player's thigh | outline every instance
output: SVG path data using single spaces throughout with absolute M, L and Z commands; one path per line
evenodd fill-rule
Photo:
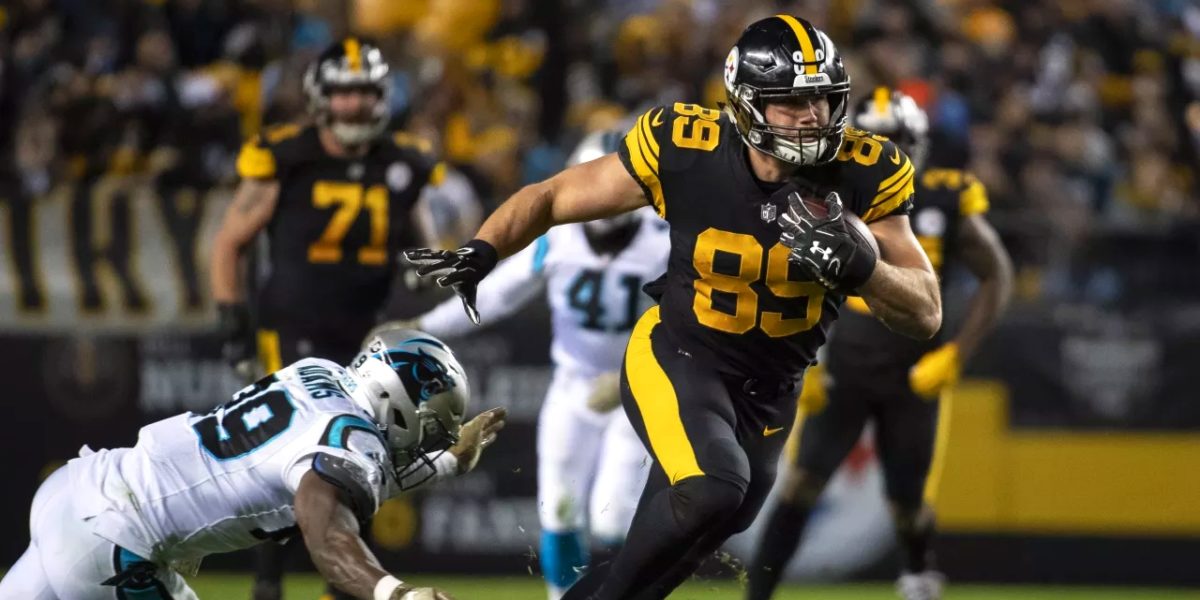
M 555 374 L 539 415 L 537 432 L 539 517 L 543 528 L 555 531 L 582 528 L 588 494 L 594 476 L 598 453 L 604 433 L 606 417 L 588 411 L 583 401 L 588 394 L 588 379 L 558 370 Z
M 718 372 L 680 350 L 657 322 L 657 310 L 651 309 L 639 322 L 630 338 L 625 358 L 621 381 L 622 401 L 631 424 L 656 462 L 662 467 L 672 485 L 693 476 L 709 476 L 732 483 L 744 490 L 750 477 L 748 461 L 735 432 L 734 400 Z
M 598 460 L 597 472 L 591 492 L 589 524 L 593 535 L 607 541 L 623 539 L 631 522 L 650 469 L 651 460 L 624 413 L 613 414 L 606 429 Z
M 869 398 L 866 390 L 840 382 L 835 377 L 828 390 L 828 400 L 820 410 L 804 414 L 800 426 L 797 453 L 792 465 L 809 475 L 824 481 L 831 477 L 859 439 L 869 416 Z
M 903 507 L 914 509 L 920 504 L 932 460 L 938 417 L 938 402 L 920 398 L 904 383 L 895 386 L 893 393 L 879 403 L 879 408 L 875 411 L 876 429 L 876 445 L 884 471 L 887 492 L 889 497 Z

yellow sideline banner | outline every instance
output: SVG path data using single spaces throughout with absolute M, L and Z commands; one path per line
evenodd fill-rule
M 943 404 L 943 419 L 948 419 L 947 450 L 940 481 L 931 482 L 932 499 L 937 509 L 940 529 L 949 532 L 1133 536 L 1200 536 L 1200 435 L 1184 433 L 1143 433 L 1049 429 L 1015 430 L 1009 427 L 1007 387 L 998 381 L 973 380 L 962 383 Z

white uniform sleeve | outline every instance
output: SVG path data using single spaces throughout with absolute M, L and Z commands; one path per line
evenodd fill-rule
M 426 455 L 433 464 L 432 470 L 427 464 L 423 464 L 404 477 L 400 486 L 392 489 L 390 495 L 397 495 L 401 492 L 408 492 L 435 484 L 456 475 L 458 467 L 458 459 L 449 452 L 442 452 L 438 455 L 430 454 Z
M 477 307 L 485 322 L 501 320 L 515 312 L 540 293 L 544 285 L 545 258 L 549 248 L 548 236 L 542 236 L 534 243 L 515 255 L 501 262 L 493 272 L 481 282 L 477 297 Z M 437 337 L 461 337 L 475 327 L 463 309 L 460 298 L 454 297 L 445 301 L 418 319 L 418 328 Z

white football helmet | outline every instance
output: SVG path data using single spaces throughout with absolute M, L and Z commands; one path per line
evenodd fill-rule
M 432 461 L 455 443 L 470 399 L 469 385 L 464 369 L 448 346 L 433 336 L 416 330 L 399 329 L 377 333 L 346 369 L 347 374 L 342 384 L 358 404 L 371 413 L 385 435 L 391 450 L 396 483 L 403 488 L 413 487 L 423 481 L 404 481 L 406 477 L 427 466 L 431 477 L 434 472 Z

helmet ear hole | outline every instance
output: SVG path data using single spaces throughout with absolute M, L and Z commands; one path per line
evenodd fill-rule
M 392 418 L 393 422 L 399 427 L 404 429 L 408 429 L 407 421 L 402 411 L 396 409 L 392 409 Z

